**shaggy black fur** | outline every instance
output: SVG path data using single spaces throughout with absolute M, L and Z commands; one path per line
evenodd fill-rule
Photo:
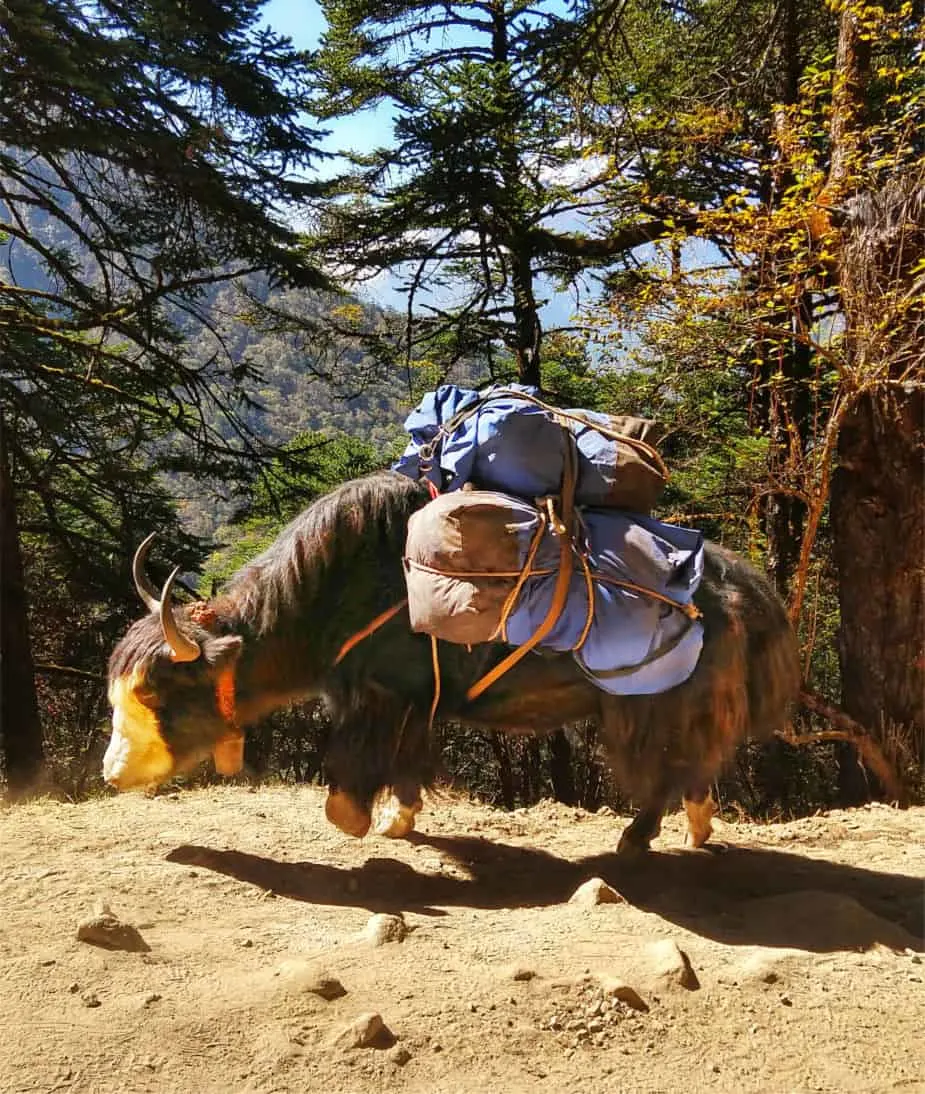
M 217 621 L 206 630 L 176 613 L 181 626 L 202 645 L 204 657 L 190 664 L 172 664 L 154 615 L 135 623 L 114 652 L 110 664 L 111 679 L 141 665 L 140 697 L 159 712 L 161 731 L 180 768 L 206 753 L 226 729 L 211 694 L 218 668 L 237 657 L 238 712 L 243 725 L 298 696 L 320 694 L 327 698 L 334 724 L 326 765 L 331 781 L 366 809 L 380 790 L 391 786 L 408 805 L 436 773 L 427 725 L 434 685 L 430 639 L 410 633 L 404 612 L 354 648 L 337 667 L 333 663 L 344 641 L 405 595 L 401 562 L 407 517 L 427 501 L 426 491 L 403 476 L 385 471 L 347 484 L 313 504 L 284 530 L 270 549 L 243 569 L 214 604 Z M 745 736 L 763 737 L 783 727 L 800 681 L 796 644 L 782 604 L 764 576 L 718 545 L 708 544 L 704 580 L 696 598 L 704 617 L 705 645 L 697 670 L 685 684 L 656 696 L 614 697 L 592 686 L 569 655 L 529 655 L 474 703 L 465 702 L 466 689 L 509 650 L 501 645 L 465 648 L 441 642 L 439 649 L 442 689 L 439 718 L 512 732 L 548 732 L 582 719 L 595 719 L 617 782 L 646 806 L 632 833 L 646 846 L 667 803 L 681 793 L 698 800 Z

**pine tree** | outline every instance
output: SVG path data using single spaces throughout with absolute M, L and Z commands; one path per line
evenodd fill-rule
M 0 387 L 14 506 L 40 566 L 54 558 L 59 579 L 72 594 L 112 596 L 111 578 L 126 579 L 131 543 L 169 512 L 159 471 L 233 479 L 260 448 L 259 439 L 242 423 L 249 369 L 232 361 L 217 337 L 207 358 L 191 357 L 184 336 L 200 322 L 210 287 L 258 269 L 293 284 L 320 287 L 327 282 L 305 258 L 285 218 L 293 203 L 311 200 L 316 190 L 305 178 L 316 134 L 301 121 L 306 99 L 304 58 L 287 41 L 259 24 L 260 4 L 252 0 L 80 4 L 74 0 L 9 0 L 0 7 Z M 34 734 L 33 724 L 15 713 L 34 707 L 34 681 L 12 666 L 28 664 L 24 650 L 3 648 L 4 748 L 8 761 L 17 734 Z M 5 580 L 3 605 L 5 642 L 21 642 L 27 634 L 22 597 L 8 600 Z M 21 569 L 22 537 L 5 528 L 4 561 L 13 575 Z M 37 773 L 38 760 L 6 769 L 11 790 L 22 790 Z M 41 757 L 36 742 L 18 752 Z
M 520 0 L 478 0 L 471 4 L 438 4 L 430 0 L 386 4 L 329 0 L 322 6 L 330 26 L 314 62 L 318 89 L 314 108 L 324 118 L 341 117 L 375 106 L 393 113 L 392 139 L 370 153 L 345 153 L 350 168 L 331 183 L 329 193 L 338 199 L 328 207 L 315 245 L 349 277 L 357 280 L 387 270 L 400 271 L 408 297 L 408 354 L 436 350 L 451 360 L 475 353 L 491 357 L 503 346 L 513 357 L 521 381 L 539 384 L 542 331 L 539 313 L 551 278 L 570 285 L 581 267 L 551 228 L 556 218 L 586 216 L 593 211 L 600 181 L 592 170 L 581 171 L 583 142 L 570 128 L 567 101 L 543 71 L 548 44 L 567 38 L 571 25 L 554 3 L 529 5 Z

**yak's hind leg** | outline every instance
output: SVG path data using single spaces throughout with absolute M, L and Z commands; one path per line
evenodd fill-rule
M 702 787 L 688 790 L 684 795 L 683 804 L 687 819 L 687 831 L 685 841 L 686 845 L 693 848 L 701 848 L 706 844 L 712 834 L 712 819 L 717 810 L 710 786 Z

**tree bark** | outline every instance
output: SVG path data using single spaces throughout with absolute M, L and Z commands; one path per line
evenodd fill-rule
M 882 741 L 890 726 L 925 726 L 925 585 L 923 579 L 925 544 L 925 391 L 911 387 L 882 389 L 861 398 L 839 433 L 839 465 L 833 477 L 831 504 L 835 561 L 838 569 L 841 621 L 839 639 L 843 709 Z M 853 782 L 846 790 L 858 792 Z
M 27 601 L 24 582 L 15 497 L 10 468 L 5 422 L 0 417 L 0 746 L 9 794 L 14 798 L 24 796 L 40 779 L 44 766 L 44 752 L 28 623 Z
M 864 179 L 865 116 L 872 49 L 855 7 L 846 1 L 841 10 L 830 128 L 831 162 L 825 196 L 827 203 L 849 205 L 842 232 L 838 272 L 845 317 L 844 345 L 850 372 L 859 392 L 840 427 L 830 502 L 840 613 L 839 648 L 843 710 L 885 746 L 891 733 L 925 726 L 925 592 L 925 396 L 921 384 L 922 310 L 897 306 L 897 300 L 912 299 L 917 266 L 925 254 L 925 208 L 920 171 L 894 175 L 876 191 L 857 194 L 858 181 Z M 847 801 L 869 796 L 861 770 L 843 755 L 839 781 Z

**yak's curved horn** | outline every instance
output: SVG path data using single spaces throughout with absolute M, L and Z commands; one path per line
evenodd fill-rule
M 184 635 L 179 629 L 174 618 L 171 603 L 172 585 L 180 569 L 179 565 L 172 571 L 164 585 L 159 604 L 160 619 L 164 638 L 171 650 L 173 662 L 191 662 L 197 660 L 202 653 L 198 643 Z
M 147 577 L 144 569 L 147 555 L 151 544 L 157 533 L 153 532 L 145 538 L 136 551 L 133 561 L 132 570 L 136 591 L 149 611 L 158 611 L 160 604 L 157 591 Z

